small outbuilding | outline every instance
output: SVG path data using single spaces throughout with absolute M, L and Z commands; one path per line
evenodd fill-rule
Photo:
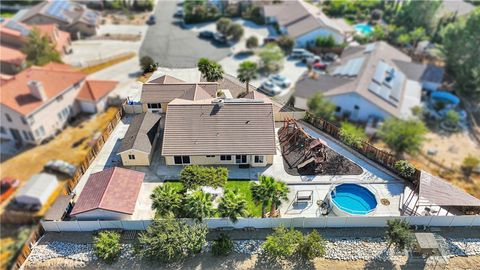
M 41 173 L 32 176 L 28 181 L 19 191 L 15 197 L 14 201 L 18 204 L 31 207 L 41 207 L 47 202 L 50 197 L 55 191 L 58 186 L 58 181 L 56 176 L 51 174 L 45 173 Z
M 123 139 L 118 153 L 121 157 L 124 166 L 149 166 L 151 161 L 152 153 L 157 140 L 160 127 L 161 116 L 155 113 L 148 112 L 140 114 L 134 116 L 126 133 Z
M 144 177 L 144 173 L 119 167 L 113 167 L 90 175 L 74 206 L 70 215 L 79 220 L 116 220 L 129 219 L 134 212 L 137 199 Z

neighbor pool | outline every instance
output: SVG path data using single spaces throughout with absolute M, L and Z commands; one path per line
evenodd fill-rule
M 367 188 L 357 184 L 340 184 L 335 187 L 330 193 L 330 202 L 334 213 L 339 216 L 366 215 L 372 214 L 375 210 L 377 206 L 377 200 L 375 194 Z
M 373 26 L 367 23 L 362 23 L 354 26 L 354 28 L 356 32 L 364 35 L 369 35 L 372 31 L 373 33 Z

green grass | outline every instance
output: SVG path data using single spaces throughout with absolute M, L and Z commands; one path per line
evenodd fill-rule
M 10 11 L 6 11 L 4 10 L 0 12 L 0 17 L 3 18 L 10 18 L 14 16 L 15 14 L 15 12 Z
M 230 189 L 234 189 L 238 190 L 239 193 L 243 195 L 247 202 L 247 210 L 250 216 L 255 217 L 261 217 L 261 205 L 257 205 L 254 203 L 250 189 L 250 185 L 251 181 L 247 180 L 228 180 L 226 185 L 225 188 Z M 171 185 L 180 189 L 182 188 L 182 184 L 179 182 L 166 182 L 165 184 Z M 267 206 L 267 212 L 269 208 Z

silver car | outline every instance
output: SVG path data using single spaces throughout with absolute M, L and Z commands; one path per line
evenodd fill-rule
M 275 95 L 279 94 L 282 90 L 279 86 L 277 86 L 274 82 L 270 80 L 266 80 L 261 84 L 260 89 L 266 93 L 272 95 L 272 96 Z
M 269 79 L 270 80 L 277 85 L 283 88 L 287 88 L 290 87 L 291 83 L 291 80 L 284 76 L 279 74 L 275 74 L 270 76 Z

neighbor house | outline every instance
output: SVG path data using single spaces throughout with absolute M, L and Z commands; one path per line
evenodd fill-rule
M 208 165 L 228 165 L 265 166 L 273 162 L 273 157 L 276 153 L 274 118 L 276 110 L 271 100 L 263 94 L 252 92 L 244 94 L 242 98 L 234 98 L 231 92 L 227 89 L 218 89 L 219 85 L 227 86 L 232 84 L 237 92 L 238 84 L 227 77 L 219 83 L 204 82 L 196 83 L 187 83 L 166 75 L 154 79 L 143 85 L 141 97 L 141 102 L 144 106 L 144 111 L 162 113 L 162 119 L 160 127 L 161 141 L 161 154 L 165 159 L 166 165 L 185 165 L 189 164 Z M 136 127 L 137 132 L 143 132 Z
M 70 215 L 78 220 L 115 220 L 130 219 L 135 209 L 136 201 L 142 185 L 144 177 L 144 173 L 119 167 L 112 167 L 96 173 L 91 174 L 76 201 Z
M 314 43 L 317 37 L 325 37 L 332 36 L 338 44 L 343 43 L 346 38 L 348 33 L 354 31 L 352 27 L 347 27 L 345 23 L 340 23 L 336 20 L 332 19 L 327 16 L 317 7 L 311 4 L 301 1 L 294 0 L 296 1 L 282 1 L 282 3 L 269 5 L 265 5 L 263 8 L 263 14 L 267 24 L 277 24 L 281 33 L 291 36 L 295 39 L 297 47 L 304 47 L 310 43 Z
M 84 5 L 79 3 L 65 0 L 66 1 L 44 1 L 23 12 L 19 16 L 15 16 L 15 19 L 26 24 L 33 25 L 56 24 L 60 29 L 69 33 L 73 39 L 78 39 L 85 36 L 91 36 L 96 35 L 97 28 L 100 24 L 101 16 L 99 12 L 91 10 Z
M 4 45 L 0 45 L 0 69 L 3 74 L 12 75 L 17 73 L 24 69 L 27 66 L 26 61 L 26 55 L 19 50 Z
M 366 121 L 370 117 L 385 119 L 389 117 L 406 118 L 412 116 L 412 108 L 420 105 L 421 99 L 422 86 L 436 90 L 443 80 L 443 69 L 432 66 L 413 63 L 410 57 L 383 41 L 360 46 L 347 47 L 342 54 L 340 62 L 332 64 L 328 69 L 326 74 L 306 73 L 297 82 L 295 86 L 295 107 L 308 110 L 307 101 L 317 93 L 322 93 L 325 97 L 336 105 L 336 114 L 341 115 L 355 121 Z
M 95 103 L 95 108 L 104 108 L 98 104 L 104 101 L 105 93 L 111 92 L 117 83 L 108 81 L 96 81 L 92 84 L 86 78 L 86 74 L 80 72 L 65 64 L 50 63 L 42 67 L 33 66 L 21 72 L 2 81 L 1 98 L 0 104 L 1 116 L 0 137 L 4 139 L 12 139 L 19 143 L 38 144 L 49 138 L 53 137 L 57 132 L 61 131 L 71 117 L 81 113 L 91 113 L 91 110 L 85 110 L 86 107 L 82 105 L 86 97 L 93 95 L 91 102 Z
M 37 29 L 41 35 L 46 36 L 50 42 L 61 55 L 71 52 L 71 41 L 69 33 L 64 31 L 59 30 L 57 25 L 55 24 L 27 25 L 10 19 L 7 19 L 0 23 L 0 42 L 2 45 L 10 47 L 19 50 L 28 42 L 28 37 L 32 30 Z

